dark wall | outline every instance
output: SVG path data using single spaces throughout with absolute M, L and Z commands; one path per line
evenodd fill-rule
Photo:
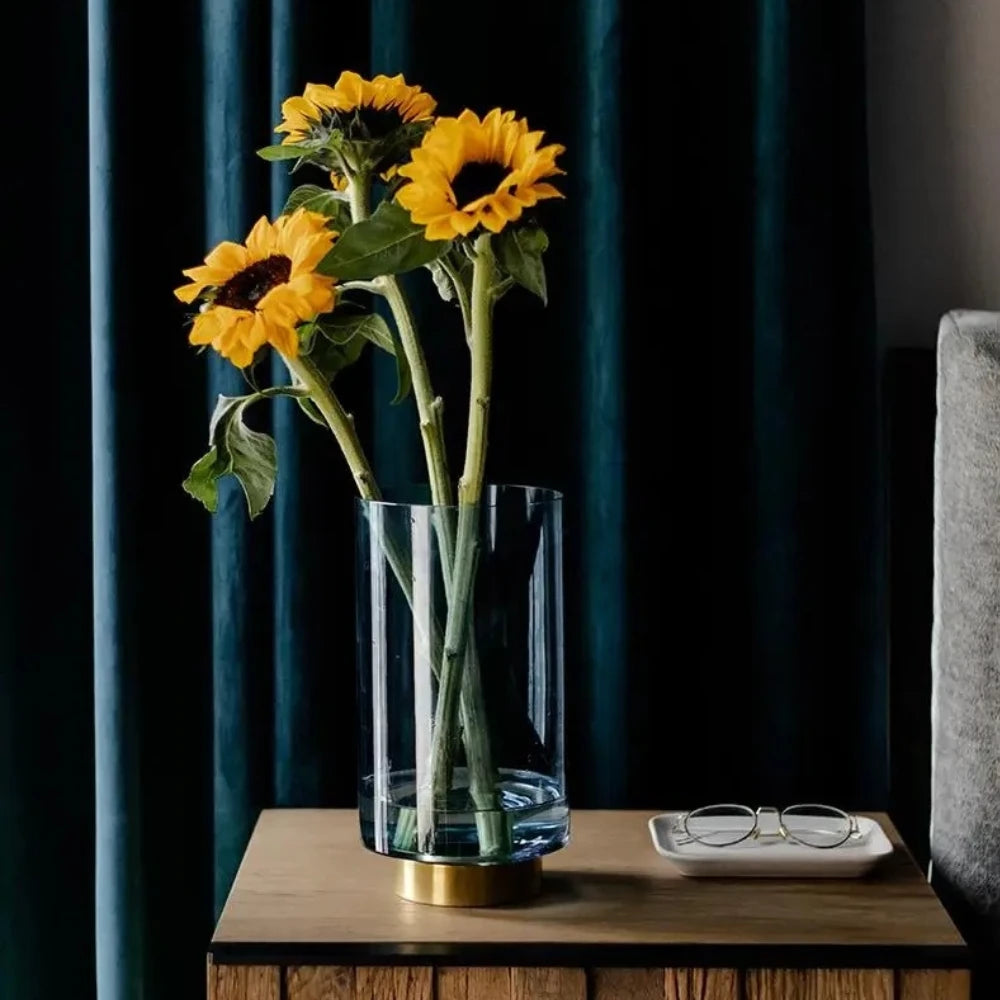
M 933 350 L 898 349 L 887 353 L 884 374 L 884 392 L 888 472 L 888 562 L 890 812 L 920 864 L 927 864 L 930 791 L 930 720 L 933 554 L 933 461 L 935 408 L 935 361 Z

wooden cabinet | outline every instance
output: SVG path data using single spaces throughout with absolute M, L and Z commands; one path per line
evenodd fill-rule
M 896 853 L 868 880 L 691 880 L 680 877 L 651 849 L 644 812 L 573 811 L 573 844 L 545 861 L 544 894 L 531 903 L 488 909 L 438 909 L 400 900 L 392 893 L 392 862 L 365 852 L 358 840 L 356 813 L 345 810 L 275 810 L 263 812 L 211 943 L 208 968 L 209 1000 L 968 1000 L 968 956 L 964 943 L 885 816 L 878 817 L 897 845 Z

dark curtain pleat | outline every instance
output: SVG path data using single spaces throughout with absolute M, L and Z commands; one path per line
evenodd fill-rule
M 626 504 L 626 462 L 631 444 L 625 434 L 625 272 L 630 263 L 623 240 L 625 186 L 622 182 L 623 151 L 622 114 L 626 98 L 622 90 L 623 15 L 618 0 L 595 0 L 582 6 L 582 65 L 579 118 L 571 135 L 576 143 L 576 243 L 592 246 L 595 251 L 578 255 L 580 316 L 576 332 L 579 343 L 579 504 L 580 530 L 577 549 L 580 622 L 574 647 L 580 660 L 570 665 L 584 691 L 582 706 L 588 722 L 585 741 L 574 731 L 572 745 L 580 754 L 575 791 L 583 802 L 621 808 L 627 800 L 628 751 L 626 634 L 628 623 Z
M 251 526 L 240 487 L 232 479 L 221 486 L 217 513 L 211 521 L 213 700 L 215 907 L 220 911 L 259 810 L 271 800 L 270 656 L 271 596 L 266 587 L 271 512 Z M 205 144 L 205 246 L 227 239 L 241 239 L 269 204 L 266 194 L 267 167 L 253 155 L 271 126 L 268 93 L 261 69 L 265 65 L 270 7 L 261 0 L 206 0 L 203 5 Z M 207 352 L 209 412 L 219 395 L 240 395 L 250 390 L 241 375 L 228 361 Z M 263 406 L 250 420 L 266 422 L 270 416 Z
M 801 5 L 785 0 L 760 0 L 758 30 L 755 159 L 753 361 L 754 626 L 753 631 L 753 724 L 768 737 L 755 741 L 754 769 L 761 791 L 777 801 L 824 795 L 853 807 L 883 802 L 886 794 L 886 682 L 882 633 L 880 499 L 878 484 L 877 364 L 872 299 L 865 147 L 862 3 Z
M 270 404 L 278 453 L 278 477 L 273 505 L 274 527 L 273 560 L 274 665 L 273 750 L 274 803 L 283 806 L 315 806 L 353 802 L 356 783 L 353 727 L 341 724 L 344 712 L 354 712 L 352 480 L 331 437 L 306 420 L 293 400 L 276 400 Z M 280 102 L 303 89 L 306 82 L 332 80 L 331 62 L 345 66 L 366 65 L 369 15 L 365 6 L 350 10 L 313 4 L 305 0 L 271 0 L 271 87 L 268 120 L 251 144 L 254 148 L 266 144 L 268 130 L 280 120 Z M 292 186 L 301 182 L 323 183 L 327 180 L 314 171 L 292 177 L 285 162 L 271 165 L 271 211 L 278 214 Z M 368 392 L 360 391 L 366 379 L 361 372 L 348 372 L 344 398 L 365 431 L 371 426 Z M 282 362 L 275 357 L 270 368 L 274 384 L 286 384 L 289 378 Z
M 171 306 L 169 286 L 189 257 L 191 243 L 202 241 L 200 73 L 175 59 L 197 36 L 199 10 L 193 2 L 148 12 L 116 0 L 94 0 L 90 5 L 90 214 L 94 688 L 96 859 L 94 874 L 96 985 L 101 1000 L 192 995 L 204 982 L 199 954 L 210 926 L 210 657 L 210 596 L 205 558 L 206 524 L 178 487 L 188 465 L 205 441 L 204 418 L 177 400 L 194 401 L 202 388 L 203 368 L 178 334 L 179 312 Z M 159 40 L 153 48 L 120 42 L 145 32 Z M 87 996 L 92 985 L 85 982 L 70 993 Z
M 87 269 L 87 10 L 71 0 L 42 5 L 20 5 L 4 14 L 7 49 L 3 67 L 6 93 L 28 95 L 37 106 L 58 109 L 58 153 L 6 157 L 4 167 L 5 223 L 9 231 L 7 313 L 3 337 L 4 377 L 0 426 L 0 887 L 0 997 L 33 1000 L 62 996 L 93 997 L 95 972 L 93 903 L 94 803 L 90 516 L 90 345 L 87 327 L 89 284 Z M 40 71 L 39 39 L 56 57 L 59 73 Z M 21 64 L 17 52 L 27 52 L 31 67 Z M 55 957 L 52 940 L 66 943 Z
M 393 490 L 413 483 L 426 482 L 425 465 L 416 409 L 412 396 L 394 406 L 386 405 L 396 396 L 397 374 L 395 360 L 381 350 L 371 357 L 372 380 L 371 384 L 372 460 L 376 476 L 388 496 Z M 416 70 L 417 49 L 423 46 L 424 35 L 418 44 L 414 29 L 417 5 L 408 0 L 370 0 L 370 73 L 393 75 L 401 72 L 411 81 L 420 82 L 420 75 Z M 421 329 L 427 329 L 430 297 L 414 278 L 405 276 L 402 280 L 410 298 L 415 318 Z M 391 322 L 389 313 L 382 302 L 375 307 Z M 440 392 L 440 384 L 435 383 L 436 390 Z

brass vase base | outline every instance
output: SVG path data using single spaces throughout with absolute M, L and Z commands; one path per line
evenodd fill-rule
M 527 861 L 503 865 L 448 864 L 403 860 L 396 860 L 396 894 L 406 900 L 437 906 L 480 907 L 500 905 L 526 900 L 538 895 L 541 889 L 542 864 L 540 857 Z

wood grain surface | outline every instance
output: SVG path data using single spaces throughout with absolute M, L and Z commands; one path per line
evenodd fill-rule
M 744 1000 L 895 1000 L 894 977 L 892 970 L 775 970 L 748 970 L 744 983 Z
M 278 967 L 217 965 L 208 964 L 208 1000 L 969 1000 L 970 978 L 968 971 L 924 970 L 780 969 L 731 970 L 717 969 L 610 969 L 467 967 L 383 967 L 291 966 L 283 970 Z
M 281 971 L 278 967 L 260 966 L 236 966 L 216 965 L 210 962 L 208 966 L 208 1000 L 280 1000 L 281 984 Z
M 568 968 L 511 968 L 511 1000 L 587 1000 L 587 982 L 584 970 Z
M 967 1000 L 971 985 L 969 972 L 960 970 L 901 970 L 898 975 L 896 1000 Z
M 287 1000 L 356 1000 L 356 980 L 354 967 L 332 966 L 292 966 L 285 970 Z
M 358 967 L 355 971 L 356 981 L 356 1000 L 432 1000 L 434 971 L 431 967 Z
M 511 993 L 511 971 L 507 968 L 479 968 L 443 967 L 436 970 L 436 1000 L 509 1000 Z
M 455 950 L 465 945 L 498 946 L 497 955 L 510 955 L 508 947 L 569 944 L 586 948 L 588 963 L 599 967 L 601 946 L 735 945 L 739 946 L 854 945 L 962 948 L 962 939 L 905 850 L 900 848 L 874 876 L 860 880 L 749 880 L 684 879 L 652 849 L 644 812 L 573 811 L 573 843 L 545 860 L 544 895 L 528 904 L 487 909 L 432 908 L 399 900 L 392 891 L 393 862 L 364 850 L 359 840 L 354 810 L 272 810 L 262 814 L 214 936 L 213 945 L 266 944 L 269 955 L 303 942 L 318 950 L 331 947 L 321 960 L 337 962 L 337 952 L 396 943 L 442 943 Z M 899 836 L 885 816 L 877 817 L 896 844 Z
M 631 1000 L 664 1000 L 664 981 L 662 969 L 629 969 L 599 968 L 592 971 L 590 983 L 590 1000 L 617 1000 L 622 997 Z
M 734 970 L 712 969 L 665 969 L 664 974 L 664 990 L 665 1000 L 741 1000 L 741 982 L 739 973 Z

